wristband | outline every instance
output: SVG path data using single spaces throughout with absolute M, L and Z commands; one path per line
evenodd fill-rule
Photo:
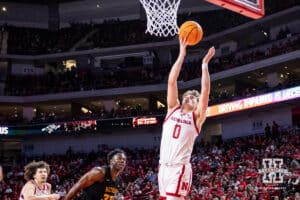
M 208 64 L 206 63 L 202 63 L 202 69 L 207 69 L 208 68 Z

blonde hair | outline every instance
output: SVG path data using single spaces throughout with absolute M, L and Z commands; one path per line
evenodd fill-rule
M 183 99 L 185 96 L 192 95 L 196 97 L 197 98 L 197 102 L 198 100 L 199 102 L 200 94 L 197 90 L 187 90 L 182 96 Z

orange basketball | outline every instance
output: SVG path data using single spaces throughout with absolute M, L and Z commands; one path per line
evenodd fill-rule
M 186 38 L 187 40 L 187 44 L 193 46 L 191 45 L 195 45 L 200 42 L 203 36 L 203 32 L 202 28 L 197 22 L 193 21 L 186 21 L 186 22 L 182 24 L 179 30 L 179 38 Z

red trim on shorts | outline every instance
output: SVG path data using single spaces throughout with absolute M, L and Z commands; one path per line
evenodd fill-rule
M 199 129 L 197 126 L 195 114 L 195 112 L 193 112 L 193 117 L 194 125 L 198 136 L 200 134 Z
M 163 125 L 165 123 L 174 112 L 180 108 L 180 106 L 176 107 L 168 116 L 167 115 L 164 121 L 163 120 Z
M 160 195 L 159 200 L 166 200 L 168 198 L 164 196 L 161 196 Z
M 177 197 L 181 197 L 181 195 L 172 193 L 166 193 L 166 195 L 171 196 Z
M 185 165 L 183 165 L 182 168 L 182 170 L 178 180 L 176 192 L 175 194 L 178 195 L 178 194 L 180 187 L 181 180 L 185 170 Z

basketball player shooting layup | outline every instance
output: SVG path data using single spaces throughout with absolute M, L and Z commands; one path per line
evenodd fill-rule
M 177 81 L 186 53 L 186 48 L 187 44 L 184 39 L 180 41 L 180 53 L 169 74 L 167 97 L 168 111 L 165 120 L 163 124 L 162 137 L 160 149 L 160 164 L 158 178 L 160 195 L 160 199 L 175 200 L 179 200 L 184 199 L 187 195 L 191 185 L 192 177 L 192 171 L 190 163 L 191 154 L 193 149 L 194 142 L 201 129 L 202 125 L 206 118 L 206 113 L 210 90 L 210 78 L 208 70 L 208 64 L 215 53 L 215 48 L 211 47 L 205 56 L 202 61 L 201 95 L 197 90 L 188 90 L 183 95 L 182 105 L 181 106 L 178 97 Z
M 49 166 L 46 162 L 42 161 L 36 162 L 34 161 L 25 166 L 24 178 L 28 181 L 27 182 L 23 187 L 20 195 L 19 200 L 56 200 L 60 199 L 60 195 L 58 194 L 51 194 L 51 184 L 47 182 L 47 178 L 49 174 L 50 170 Z

